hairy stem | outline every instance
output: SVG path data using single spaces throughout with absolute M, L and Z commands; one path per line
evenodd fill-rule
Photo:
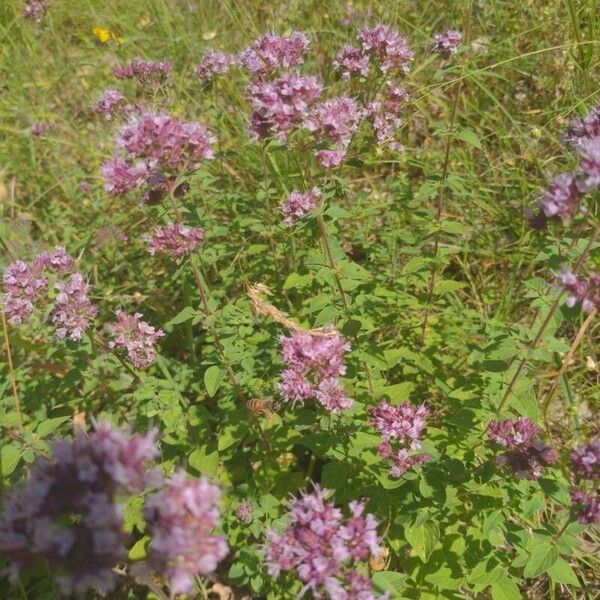
M 348 310 L 349 306 L 346 298 L 332 252 L 330 240 L 327 231 L 326 224 L 321 213 L 317 217 L 322 244 L 329 266 L 333 272 L 336 285 L 341 300 L 345 310 Z
M 464 61 L 461 70 L 461 76 L 454 85 L 454 94 L 452 102 L 449 124 L 447 133 L 440 187 L 436 199 L 435 221 L 437 226 L 434 236 L 433 260 L 428 287 L 426 309 L 422 327 L 421 339 L 423 343 L 426 335 L 433 294 L 437 273 L 437 268 L 435 261 L 438 252 L 440 236 L 439 226 L 440 224 L 443 206 L 443 195 L 445 191 L 448 177 L 450 150 L 453 137 L 453 133 L 456 123 L 459 102 L 463 86 L 466 61 Z M 464 38 L 465 44 L 469 42 L 473 2 L 472 0 L 468 4 L 467 13 L 465 19 L 465 34 Z

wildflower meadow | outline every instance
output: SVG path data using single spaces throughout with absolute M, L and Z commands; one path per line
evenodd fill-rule
M 271 600 L 600 599 L 600 216 L 600 16 L 596 0 L 328 0 L 146 0 L 0 0 L 0 322 L 0 598 L 42 600 L 63 598 Z

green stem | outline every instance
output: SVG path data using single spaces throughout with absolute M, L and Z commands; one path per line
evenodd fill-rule
M 349 307 L 342 285 L 332 252 L 330 240 L 327 231 L 326 224 L 322 215 L 320 212 L 317 216 L 317 220 L 319 227 L 322 244 L 329 266 L 333 272 L 336 285 L 341 300 L 345 310 L 347 311 Z

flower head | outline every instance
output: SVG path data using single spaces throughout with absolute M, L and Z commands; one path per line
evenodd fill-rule
M 567 139 L 572 145 L 578 147 L 589 140 L 600 137 L 600 104 L 591 110 L 589 114 L 582 118 L 573 120 L 570 122 L 567 133 Z
M 558 279 L 563 289 L 568 294 L 566 304 L 568 307 L 572 307 L 581 302 L 582 308 L 585 312 L 589 312 L 594 308 L 600 307 L 600 273 L 593 273 L 589 274 L 587 280 L 580 279 L 564 266 L 558 274 Z
M 235 512 L 236 517 L 244 524 L 248 524 L 252 522 L 253 518 L 253 508 L 251 503 L 247 500 L 242 500 L 238 505 Z
M 205 52 L 196 68 L 196 74 L 201 80 L 208 82 L 218 75 L 223 75 L 227 73 L 231 67 L 237 63 L 237 58 L 232 55 L 219 52 L 212 49 L 210 49 Z
M 157 227 L 152 235 L 146 238 L 148 245 L 148 252 L 154 256 L 157 252 L 164 253 L 176 259 L 180 259 L 188 255 L 203 243 L 204 235 L 204 230 L 198 227 L 194 228 L 187 227 L 181 223 L 176 223 L 163 227 Z
M 144 514 L 148 531 L 152 537 L 148 551 L 148 561 L 152 569 L 168 579 L 171 590 L 174 594 L 189 593 L 193 590 L 195 576 L 206 575 L 216 570 L 218 563 L 228 554 L 228 548 L 225 538 L 212 534 L 219 521 L 219 505 L 220 489 L 203 477 L 197 480 L 188 478 L 185 473 L 179 472 L 173 476 L 164 489 L 147 497 L 144 509 Z
M 117 493 L 140 493 L 147 484 L 157 482 L 157 473 L 147 471 L 147 463 L 156 457 L 155 431 L 144 435 L 134 435 L 101 422 L 90 435 L 79 430 L 74 440 L 60 440 L 54 443 L 50 457 L 37 459 L 31 469 L 30 476 L 23 486 L 13 489 L 5 499 L 0 517 L 0 553 L 7 555 L 13 563 L 12 573 L 17 578 L 20 570 L 44 562 L 49 565 L 63 594 L 81 594 L 92 588 L 106 594 L 112 587 L 115 579 L 113 569 L 127 556 L 123 526 L 123 508 L 117 501 Z
M 128 357 L 132 364 L 138 368 L 145 369 L 153 362 L 156 357 L 156 352 L 153 345 L 165 334 L 160 330 L 157 330 L 141 319 L 141 313 L 136 313 L 132 315 L 125 313 L 121 310 L 117 310 L 116 314 L 117 318 L 116 322 L 108 325 L 108 330 L 115 338 L 109 342 L 109 348 L 122 348 L 127 351 Z
M 600 523 L 600 493 L 596 492 L 595 494 L 587 494 L 583 491 L 578 489 L 571 490 L 571 497 L 573 504 L 573 508 L 581 523 L 586 524 L 596 524 Z
M 108 121 L 112 119 L 118 111 L 124 108 L 126 100 L 122 93 L 116 90 L 106 89 L 92 108 L 93 112 L 101 115 Z
M 570 173 L 565 173 L 553 178 L 540 203 L 540 207 L 547 218 L 555 216 L 559 216 L 563 221 L 572 218 L 580 208 L 580 203 L 582 195 L 582 190 L 580 185 L 576 178 Z
M 537 438 L 539 429 L 530 419 L 521 417 L 513 421 L 508 419 L 502 422 L 493 420 L 488 427 L 488 436 L 491 441 L 505 448 L 504 452 L 497 457 L 497 464 L 501 466 L 507 465 L 516 477 L 523 479 L 537 479 L 541 476 L 543 468 L 552 465 L 558 458 L 557 453 L 549 446 Z
M 337 332 L 331 331 L 324 334 L 295 333 L 290 337 L 281 336 L 280 340 L 282 357 L 288 367 L 282 372 L 278 390 L 285 399 L 293 402 L 300 401 L 315 397 L 320 404 L 329 411 L 336 413 L 352 407 L 352 400 L 347 398 L 338 378 L 345 374 L 346 368 L 343 362 L 343 354 L 350 349 L 349 343 Z
M 41 137 L 47 133 L 50 128 L 48 124 L 44 122 L 39 121 L 34 123 L 31 128 L 31 136 L 35 138 Z
M 348 79 L 353 75 L 359 75 L 363 77 L 367 76 L 369 72 L 369 55 L 364 53 L 361 49 L 350 45 L 345 45 L 339 50 L 333 63 L 334 70 L 342 71 L 342 79 Z
M 360 30 L 358 37 L 362 45 L 363 51 L 373 59 L 378 60 L 380 69 L 384 73 L 393 70 L 404 72 L 408 72 L 410 68 L 414 55 L 413 51 L 409 48 L 407 40 L 387 25 L 381 23 L 370 29 L 364 28 Z
M 55 286 L 58 291 L 50 316 L 50 320 L 56 327 L 56 337 L 61 340 L 67 338 L 76 341 L 80 340 L 98 312 L 98 308 L 92 304 L 88 296 L 89 286 L 80 273 L 74 273 L 69 282 L 58 281 Z
M 307 192 L 301 192 L 297 190 L 292 191 L 287 198 L 285 203 L 281 206 L 281 211 L 284 217 L 283 222 L 287 225 L 291 225 L 295 220 L 304 216 L 316 208 L 321 194 L 320 188 L 315 187 Z
M 397 151 L 402 151 L 403 147 L 396 139 L 399 130 L 404 125 L 404 121 L 402 117 L 402 112 L 409 97 L 407 91 L 403 88 L 397 86 L 391 81 L 387 81 L 387 87 L 379 97 L 368 105 L 367 109 L 367 113 L 371 118 L 376 140 L 379 147 L 387 146 L 391 149 Z
M 25 18 L 30 19 L 38 23 L 40 23 L 44 17 L 45 17 L 49 7 L 49 0 L 24 0 L 25 6 L 21 14 Z
M 571 462 L 576 473 L 581 477 L 587 479 L 600 479 L 600 437 L 587 444 L 579 446 L 571 452 Z
M 288 37 L 283 37 L 273 34 L 267 34 L 259 38 L 249 47 L 240 52 L 239 57 L 240 64 L 249 72 L 252 77 L 262 77 L 280 68 L 286 69 L 303 63 L 303 55 L 309 46 L 309 39 L 301 32 L 294 32 Z
M 39 300 L 48 287 L 48 280 L 42 275 L 40 266 L 34 262 L 29 264 L 20 259 L 8 265 L 3 276 L 4 288 L 3 305 L 2 310 L 12 324 L 21 324 L 33 314 L 36 301 Z
M 315 484 L 313 493 L 304 493 L 290 502 L 289 524 L 281 534 L 272 531 L 268 531 L 265 552 L 269 573 L 276 578 L 281 572 L 293 571 L 306 587 L 310 589 L 316 597 L 322 597 L 324 591 L 332 598 L 349 598 L 355 596 L 339 595 L 347 585 L 366 591 L 372 591 L 366 580 L 357 581 L 352 563 L 367 559 L 370 555 L 378 555 L 380 551 L 380 541 L 377 532 L 377 520 L 370 514 L 365 514 L 365 501 L 349 503 L 350 516 L 345 519 L 340 509 L 326 499 L 331 493 Z M 363 599 L 368 596 L 356 596 Z
M 600 136 L 589 140 L 583 141 L 579 147 L 580 154 L 579 173 L 581 180 L 581 184 L 583 192 L 589 192 L 600 186 Z
M 437 53 L 441 56 L 446 59 L 458 51 L 458 47 L 462 39 L 462 35 L 459 31 L 451 29 L 447 29 L 441 33 L 435 34 L 432 45 L 432 51 Z
M 168 78 L 172 70 L 172 64 L 167 61 L 148 61 L 138 57 L 132 60 L 130 63 L 118 66 L 113 71 L 114 75 L 119 79 L 123 79 L 134 80 L 143 86 L 151 86 L 164 83 Z
M 309 114 L 310 108 L 319 97 L 322 91 L 322 87 L 314 76 L 304 76 L 291 73 L 287 73 L 273 81 L 254 81 L 249 85 L 248 90 L 253 111 L 249 128 L 253 139 L 267 138 L 274 135 L 280 142 L 285 142 L 287 135 L 296 127 L 302 124 Z

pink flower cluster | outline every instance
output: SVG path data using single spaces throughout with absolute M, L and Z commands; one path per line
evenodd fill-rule
M 362 117 L 362 113 L 353 99 L 342 97 L 316 105 L 304 121 L 304 127 L 313 133 L 320 142 L 325 142 L 334 146 L 334 150 L 317 151 L 315 154 L 321 165 L 327 168 L 339 165 L 345 156 L 353 135 L 358 128 Z
M 301 32 L 294 32 L 288 37 L 283 37 L 273 34 L 267 34 L 259 38 L 249 47 L 241 51 L 239 55 L 239 60 L 241 64 L 250 74 L 254 78 L 261 78 L 280 68 L 286 69 L 303 63 L 303 55 L 309 46 L 309 39 Z
M 435 34 L 432 45 L 432 51 L 437 53 L 443 58 L 448 59 L 451 55 L 457 53 L 459 45 L 462 39 L 462 35 L 459 31 L 451 29 L 447 29 L 441 33 Z
M 61 340 L 67 338 L 73 341 L 79 341 L 90 324 L 98 313 L 98 308 L 91 303 L 88 295 L 90 285 L 83 280 L 81 273 L 74 273 L 69 282 L 59 281 L 54 285 L 58 291 L 50 317 L 50 321 L 56 326 L 56 337 Z
M 123 94 L 116 90 L 106 89 L 92 108 L 93 112 L 102 115 L 107 121 L 112 119 L 117 114 L 124 109 L 126 100 Z
M 113 69 L 113 74 L 119 79 L 124 79 L 135 80 L 141 85 L 146 86 L 160 84 L 164 83 L 168 78 L 172 70 L 172 64 L 167 61 L 148 61 L 138 57 L 134 59 L 128 64 L 121 65 Z
M 204 237 L 204 231 L 201 227 L 191 228 L 186 226 L 181 223 L 176 223 L 163 227 L 157 227 L 152 235 L 146 238 L 148 245 L 148 252 L 152 255 L 159 253 L 164 253 L 176 259 L 181 259 L 193 252 L 196 248 L 202 244 Z
M 551 465 L 557 460 L 558 456 L 555 450 L 537 438 L 540 429 L 529 419 L 520 417 L 514 421 L 509 419 L 502 422 L 494 420 L 490 424 L 488 430 L 488 436 L 490 440 L 506 449 L 505 453 L 498 455 L 496 463 L 501 466 L 507 465 L 515 476 L 522 479 L 537 479 L 541 476 L 543 468 Z
M 98 311 L 88 298 L 89 287 L 80 273 L 73 273 L 68 283 L 59 277 L 65 275 L 71 270 L 74 261 L 65 251 L 64 247 L 56 246 L 52 252 L 41 252 L 29 263 L 19 260 L 9 264 L 4 273 L 4 285 L 3 310 L 9 321 L 14 324 L 21 324 L 29 319 L 33 314 L 37 303 L 44 299 L 49 286 L 48 273 L 54 273 L 59 276 L 54 287 L 58 290 L 50 316 L 50 322 L 56 326 L 56 338 L 61 339 L 69 338 L 74 341 L 81 339 L 84 331 L 88 328 Z
M 300 581 L 318 598 L 327 597 L 338 600 L 376 600 L 368 579 L 358 573 L 352 565 L 380 553 L 380 541 L 377 532 L 378 522 L 372 514 L 364 514 L 366 501 L 350 502 L 350 516 L 344 520 L 342 511 L 331 502 L 326 501 L 330 492 L 315 485 L 313 493 L 303 493 L 301 497 L 292 499 L 289 512 L 289 524 L 281 534 L 272 531 L 268 531 L 265 553 L 269 574 L 277 578 L 281 572 L 295 572 Z
M 592 441 L 588 444 L 583 445 L 576 448 L 571 452 L 571 460 L 574 470 L 582 477 L 588 479 L 600 479 L 600 438 Z
M 582 118 L 571 121 L 567 133 L 567 140 L 574 146 L 578 146 L 589 140 L 600 137 L 600 104 L 591 110 L 589 114 Z
M 286 141 L 287 134 L 305 121 L 313 104 L 321 96 L 322 86 L 314 76 L 306 76 L 290 73 L 286 73 L 273 81 L 252 81 L 248 88 L 252 110 L 251 121 L 249 127 L 253 140 L 274 136 L 282 143 Z
M 141 319 L 142 313 L 136 313 L 132 315 L 126 313 L 118 309 L 116 313 L 117 321 L 107 326 L 108 330 L 115 338 L 109 342 L 110 349 L 116 349 L 121 348 L 127 351 L 128 358 L 134 366 L 141 369 L 145 369 L 153 362 L 156 357 L 156 353 L 154 346 L 158 339 L 164 336 L 163 330 L 157 330 Z
M 103 165 L 103 171 L 106 191 L 113 195 L 122 195 L 147 183 L 151 188 L 163 186 L 168 175 L 173 177 L 178 173 L 191 168 L 202 160 L 213 158 L 212 137 L 202 125 L 194 122 L 184 123 L 168 115 L 146 113 L 132 118 L 130 122 L 121 128 L 117 145 L 125 152 L 125 157 L 116 156 Z
M 574 512 L 579 518 L 580 522 L 585 524 L 596 523 L 600 523 L 600 491 L 595 484 L 600 477 L 600 437 L 589 443 L 578 447 L 573 450 L 571 454 L 571 462 L 578 479 L 590 480 L 596 489 L 590 493 L 586 493 L 584 490 L 576 488 L 572 490 L 571 495 Z
M 55 442 L 50 458 L 38 458 L 31 469 L 29 478 L 23 486 L 13 489 L 5 498 L 0 519 L 0 554 L 6 555 L 12 563 L 9 572 L 11 579 L 16 582 L 21 570 L 42 563 L 49 566 L 62 593 L 66 595 L 82 595 L 90 588 L 106 593 L 113 587 L 115 578 L 113 570 L 127 556 L 123 526 L 123 507 L 116 501 L 120 493 L 140 493 L 146 485 L 158 483 L 161 479 L 156 472 L 147 471 L 146 466 L 157 454 L 154 431 L 146 435 L 131 435 L 106 423 L 100 423 L 90 435 L 80 431 L 73 441 L 62 440 Z
M 223 75 L 227 73 L 231 67 L 237 63 L 237 58 L 233 55 L 227 54 L 210 49 L 205 52 L 196 68 L 196 75 L 202 80 L 206 82 L 211 81 L 216 75 Z
M 587 137 L 583 135 L 577 141 L 576 147 L 580 156 L 579 166 L 575 173 L 564 173 L 552 179 L 549 187 L 540 201 L 539 206 L 545 217 L 559 216 L 563 221 L 567 221 L 575 215 L 578 211 L 587 212 L 581 201 L 584 195 L 600 187 L 600 137 Z
M 235 514 L 239 521 L 244 524 L 250 524 L 253 520 L 253 507 L 251 502 L 247 500 L 241 500 L 236 509 Z
M 575 489 L 571 491 L 571 497 L 575 511 L 581 523 L 586 524 L 596 524 L 600 523 L 600 492 L 596 492 L 595 494 L 587 494 L 583 491 L 579 489 Z
M 194 576 L 211 574 L 228 552 L 228 547 L 225 538 L 213 535 L 213 530 L 217 527 L 220 514 L 218 507 L 220 492 L 219 488 L 211 484 L 204 477 L 198 480 L 189 479 L 184 473 L 180 472 L 174 475 L 163 490 L 149 495 L 145 501 L 144 514 L 148 531 L 152 537 L 148 550 L 148 562 L 151 568 L 168 579 L 172 594 L 191 593 L 194 587 Z
M 48 10 L 49 4 L 49 0 L 24 0 L 25 6 L 21 14 L 25 18 L 31 19 L 39 24 L 45 16 Z
M 367 77 L 369 72 L 369 56 L 362 51 L 361 49 L 351 45 L 344 45 L 337 53 L 333 65 L 334 69 L 342 72 L 342 79 L 348 79 L 355 74 L 363 77 Z
M 32 125 L 31 130 L 31 136 L 35 138 L 41 137 L 47 133 L 50 128 L 49 124 L 39 121 L 41 122 L 36 122 Z
M 282 357 L 287 366 L 281 373 L 278 390 L 285 399 L 294 403 L 314 398 L 328 411 L 335 413 L 351 408 L 353 401 L 347 397 L 339 377 L 345 374 L 346 368 L 343 362 L 343 354 L 350 350 L 350 344 L 336 331 L 329 331 L 318 334 L 296 332 L 289 337 L 282 336 L 280 340 Z
M 316 208 L 322 192 L 319 188 L 315 186 L 309 192 L 301 192 L 297 190 L 292 191 L 287 198 L 285 203 L 281 206 L 281 211 L 284 217 L 283 223 L 290 226 L 297 219 L 302 217 L 309 213 Z
M 362 45 L 363 51 L 372 59 L 378 61 L 380 69 L 383 73 L 393 70 L 404 72 L 408 72 L 410 68 L 414 55 L 413 51 L 409 48 L 407 40 L 387 25 L 381 23 L 370 29 L 365 27 L 359 31 L 358 38 Z
M 600 307 L 600 273 L 596 272 L 589 275 L 587 281 L 580 279 L 564 266 L 559 273 L 558 278 L 563 290 L 567 292 L 568 296 L 566 302 L 567 307 L 572 307 L 581 302 L 583 311 L 587 312 Z
M 410 452 L 421 448 L 421 437 L 426 426 L 426 420 L 431 413 L 425 405 L 415 406 L 408 401 L 398 405 L 392 405 L 383 399 L 379 404 L 370 409 L 370 424 L 378 431 L 382 438 L 382 443 L 376 448 L 380 457 L 392 463 L 391 474 L 394 478 L 400 477 L 409 470 L 425 462 L 431 458 L 429 454 Z
M 368 105 L 367 114 L 371 117 L 377 143 L 381 147 L 387 146 L 391 149 L 398 152 L 403 151 L 403 147 L 396 139 L 398 131 L 403 125 L 404 121 L 401 115 L 403 109 L 409 97 L 408 92 L 403 88 L 396 86 L 392 81 L 388 81 L 386 90 L 379 98 Z

